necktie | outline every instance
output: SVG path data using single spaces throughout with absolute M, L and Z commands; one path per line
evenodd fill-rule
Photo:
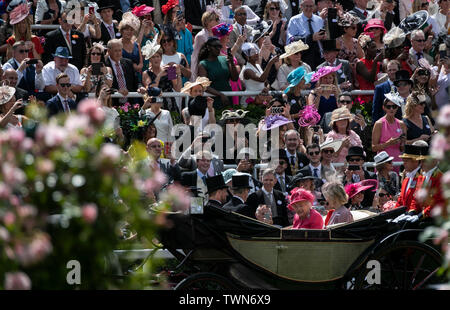
M 68 32 L 66 32 L 66 38 L 69 50 L 70 48 L 71 50 L 71 46 L 70 33 Z
M 318 168 L 314 168 L 313 170 L 314 170 L 313 174 L 315 178 L 316 176 L 318 178 L 319 177 L 318 174 Z
M 290 164 L 293 166 L 295 166 L 295 156 L 291 156 L 290 159 Z
M 207 174 L 210 176 L 214 176 L 215 174 L 214 169 L 212 161 L 209 170 L 208 168 Z
M 284 192 L 286 191 L 284 179 L 281 175 L 280 178 L 280 183 L 282 191 Z
M 116 62 L 116 72 L 117 78 L 119 89 L 127 88 L 126 87 L 126 86 L 124 78 L 122 71 L 122 69 L 118 62 Z
M 68 100 L 63 100 L 63 104 L 64 110 L 66 114 L 70 114 L 70 110 L 68 102 Z
M 421 53 L 417 53 L 417 60 L 421 60 L 419 59 L 423 58 L 423 54 Z
M 202 179 L 205 186 L 206 186 L 206 176 L 204 175 L 203 174 Z
M 368 16 L 368 12 L 366 11 L 365 10 L 363 14 L 366 18 Z
M 312 26 L 312 19 L 310 19 L 312 18 L 308 19 L 308 24 L 309 34 L 311 35 L 315 34 L 314 33 Z
M 112 25 L 109 25 L 107 26 L 111 39 L 114 39 L 115 37 L 114 29 Z

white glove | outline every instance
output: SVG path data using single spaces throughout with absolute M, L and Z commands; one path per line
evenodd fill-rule
M 409 216 L 409 214 L 408 216 L 405 212 L 405 214 L 403 214 L 394 219 L 392 222 L 397 223 L 400 221 L 404 220 L 405 218 Z
M 409 216 L 409 218 L 407 218 L 407 221 L 413 223 L 419 220 L 419 216 L 417 215 L 412 215 L 414 216 Z

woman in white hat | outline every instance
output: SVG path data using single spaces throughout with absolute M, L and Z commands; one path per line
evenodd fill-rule
M 332 129 L 327 135 L 327 139 L 339 140 L 343 140 L 342 144 L 333 162 L 344 163 L 350 147 L 355 146 L 363 147 L 362 142 L 360 138 L 354 131 L 350 129 L 350 123 L 352 116 L 348 108 L 344 106 L 333 111 L 331 119 L 330 126 Z
M 278 71 L 277 78 L 272 85 L 275 89 L 284 91 L 290 84 L 286 77 L 293 71 L 299 67 L 304 67 L 306 73 L 311 72 L 311 67 L 306 63 L 302 61 L 301 56 L 301 52 L 306 50 L 310 47 L 308 45 L 303 43 L 304 42 L 300 40 L 292 43 L 286 46 L 285 47 L 286 52 L 279 57 L 283 62 Z
M 15 127 L 22 128 L 23 121 L 27 119 L 24 115 L 16 115 L 15 111 L 24 106 L 21 98 L 16 101 L 15 94 L 16 89 L 12 87 L 8 86 L 0 86 L 0 128 L 6 128 Z
M 374 160 L 377 172 L 376 171 L 377 178 L 379 185 L 386 189 L 392 197 L 396 196 L 399 192 L 401 183 L 400 182 L 399 176 L 393 169 L 392 161 L 393 161 L 395 157 L 389 156 L 388 152 L 382 151 L 374 157 Z

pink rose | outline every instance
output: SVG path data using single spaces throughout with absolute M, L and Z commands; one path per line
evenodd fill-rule
M 15 223 L 16 217 L 14 213 L 10 211 L 8 211 L 4 213 L 3 217 L 3 221 L 7 227 Z
M 430 155 L 434 157 L 435 159 L 439 159 L 440 160 L 444 158 L 444 154 L 448 149 L 449 151 L 450 147 L 447 143 L 446 138 L 441 134 L 435 134 L 432 139 L 430 149 Z
M 446 104 L 442 109 L 440 109 L 438 118 L 437 119 L 437 123 L 443 127 L 449 127 L 450 125 L 450 105 Z
M 5 281 L 4 286 L 6 290 L 30 290 L 31 288 L 31 281 L 30 279 L 25 273 L 21 272 L 13 272 L 9 273 L 5 273 Z
M 444 173 L 442 177 L 442 183 L 444 184 L 448 184 L 446 185 L 450 184 L 450 171 L 448 171 Z
M 122 109 L 123 111 L 127 113 L 128 111 L 128 107 L 127 106 L 123 106 Z
M 32 149 L 33 145 L 33 141 L 32 139 L 27 137 L 28 138 L 25 138 L 21 144 L 21 149 L 24 151 L 28 151 Z
M 134 107 L 134 109 L 140 109 L 140 105 L 139 104 L 135 104 Z
M 18 145 L 23 141 L 25 137 L 25 133 L 22 129 L 18 128 L 9 128 L 7 132 L 9 137 L 9 139 L 13 144 Z
M 51 160 L 47 159 L 42 159 L 44 160 L 39 160 L 37 164 L 37 170 L 39 174 L 48 174 L 54 171 L 54 164 Z
M 89 124 L 89 119 L 86 115 L 82 115 L 72 114 L 66 119 L 65 124 L 65 128 L 70 132 L 74 132 L 80 130 L 84 130 Z
M 22 218 L 31 217 L 33 217 L 37 215 L 37 210 L 34 206 L 28 205 L 23 205 L 25 206 L 20 206 L 16 207 L 17 213 L 18 216 Z
M 33 260 L 33 262 L 37 262 L 42 260 L 44 258 L 50 253 L 51 253 L 53 249 L 50 241 L 50 237 L 49 236 L 44 234 L 40 234 L 38 237 L 34 238 L 27 248 L 29 255 Z
M 10 240 L 10 235 L 7 229 L 1 226 L 0 227 L 0 240 L 7 242 Z
M 26 176 L 24 172 L 20 169 L 15 167 L 11 164 L 7 162 L 6 161 L 3 165 L 2 169 L 3 177 L 7 184 L 14 185 L 22 184 L 26 180 Z
M 106 161 L 114 163 L 116 163 L 120 160 L 121 152 L 120 148 L 116 145 L 111 143 L 107 143 L 102 146 L 102 147 L 100 151 L 99 156 L 102 161 Z
M 100 105 L 96 100 L 92 99 L 87 99 L 85 100 L 84 100 L 79 104 L 78 111 L 82 114 L 89 116 L 89 117 L 93 123 L 97 123 L 98 124 L 103 122 L 105 117 L 105 112 L 102 110 Z
M 88 203 L 90 204 L 85 204 L 82 208 L 82 217 L 87 223 L 91 224 L 96 220 L 98 212 L 97 206 L 93 203 Z
M 10 187 L 6 184 L 2 182 L 0 182 L 0 198 L 2 199 L 6 199 L 10 196 L 11 192 L 11 191 Z

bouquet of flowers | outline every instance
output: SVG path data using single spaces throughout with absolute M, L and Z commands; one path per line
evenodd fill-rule
M 130 143 L 132 140 L 137 140 L 141 141 L 144 133 L 150 123 L 148 118 L 144 115 L 140 116 L 140 108 L 139 104 L 131 105 L 128 101 L 124 105 L 119 107 L 118 110 L 120 121 L 120 126 L 122 129 L 124 135 Z

